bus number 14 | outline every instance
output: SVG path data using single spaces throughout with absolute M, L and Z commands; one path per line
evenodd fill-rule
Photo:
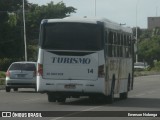
M 88 73 L 92 73 L 93 75 L 93 69 L 88 69 Z

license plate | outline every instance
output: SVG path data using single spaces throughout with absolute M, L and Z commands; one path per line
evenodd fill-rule
M 72 84 L 67 84 L 69 85 L 65 85 L 64 88 L 69 89 L 75 89 L 76 87 L 76 85 Z
M 25 77 L 25 74 L 18 74 L 17 76 L 18 78 L 22 78 Z

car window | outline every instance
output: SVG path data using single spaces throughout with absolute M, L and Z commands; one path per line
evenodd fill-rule
M 14 63 L 16 64 L 12 64 L 9 70 L 22 70 L 31 71 L 35 71 L 36 69 L 36 68 L 35 64 L 29 63 L 24 63 L 26 64 L 20 63 Z
M 143 63 L 139 62 L 140 63 L 134 63 L 134 66 L 148 66 L 148 64 L 147 63 Z
M 136 63 L 135 66 L 144 66 L 144 63 Z

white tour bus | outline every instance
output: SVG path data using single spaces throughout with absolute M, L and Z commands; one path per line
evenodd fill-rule
M 37 84 L 37 92 L 47 93 L 49 102 L 65 102 L 66 98 L 73 97 L 88 96 L 92 98 L 100 98 L 109 103 L 112 103 L 114 99 L 114 94 L 119 94 L 120 99 L 126 99 L 129 91 L 133 89 L 133 59 L 134 43 L 132 37 L 132 29 L 102 18 L 103 19 L 91 18 L 93 19 L 85 18 L 65 18 L 61 19 L 46 19 L 42 20 L 40 28 L 39 49 L 38 57 Z

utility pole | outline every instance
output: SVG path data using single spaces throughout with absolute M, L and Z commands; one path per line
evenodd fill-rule
M 137 30 L 138 32 L 137 27 L 137 18 L 138 14 L 137 16 L 138 12 L 137 14 L 138 10 L 138 4 L 139 0 L 137 0 L 136 6 L 136 50 L 137 48 L 136 53 L 136 62 L 138 62 L 138 56 L 137 52 L 138 48 L 138 35 L 137 34 L 138 34 Z
M 95 18 L 96 16 L 96 0 L 95 1 Z
M 24 31 L 24 39 L 25 53 L 25 61 L 27 61 L 27 50 L 26 37 L 26 31 L 25 18 L 25 9 L 24 0 L 23 1 L 23 17 Z

